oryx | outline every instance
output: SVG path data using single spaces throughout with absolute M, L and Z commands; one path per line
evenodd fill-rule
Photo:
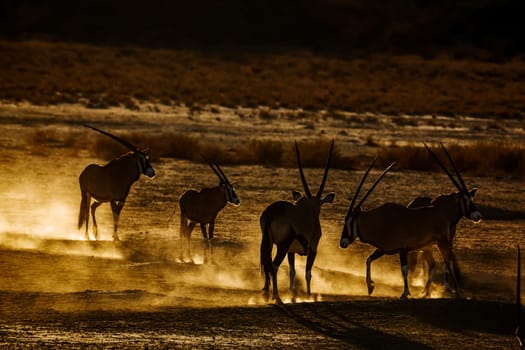
M 196 224 L 200 224 L 203 237 L 207 244 L 207 248 L 206 252 L 211 249 L 211 240 L 213 239 L 215 222 L 218 213 L 229 203 L 236 205 L 240 205 L 240 200 L 235 191 L 233 185 L 228 179 L 218 164 L 213 164 L 206 160 L 207 163 L 219 178 L 219 184 L 212 188 L 204 188 L 199 191 L 193 190 L 186 191 L 179 199 L 180 213 L 180 230 L 181 252 L 181 260 L 184 260 L 184 243 L 186 243 L 186 253 L 191 258 L 191 250 L 190 239 L 191 233 Z M 205 229 L 208 224 L 208 230 Z
M 128 148 L 130 151 L 102 166 L 95 164 L 88 165 L 81 173 L 79 177 L 79 181 L 81 193 L 81 199 L 78 226 L 79 230 L 84 223 L 86 227 L 85 235 L 86 239 L 90 240 L 88 231 L 89 215 L 90 207 L 93 220 L 93 234 L 97 241 L 99 236 L 96 223 L 95 212 L 98 206 L 105 202 L 110 202 L 113 215 L 114 226 L 113 237 L 114 240 L 119 240 L 117 231 L 119 215 L 124 205 L 127 196 L 133 183 L 138 180 L 141 174 L 151 177 L 155 176 L 155 172 L 151 165 L 147 151 L 138 149 L 137 147 L 121 138 L 99 129 L 88 125 L 84 125 L 115 140 Z M 90 206 L 92 196 L 95 202 Z
M 370 264 L 376 259 L 386 254 L 394 254 L 399 253 L 404 283 L 404 291 L 400 298 L 406 298 L 410 295 L 407 278 L 408 271 L 407 260 L 407 253 L 412 250 L 418 250 L 432 243 L 436 242 L 456 287 L 456 295 L 460 297 L 459 278 L 459 273 L 451 242 L 452 228 L 463 216 L 476 222 L 481 220 L 481 214 L 476 208 L 473 202 L 473 196 L 476 190 L 468 191 L 463 180 L 452 159 L 443 145 L 441 145 L 457 175 L 461 185 L 457 182 L 433 151 L 425 143 L 425 146 L 460 192 L 440 196 L 439 201 L 434 200 L 432 206 L 420 208 L 407 208 L 403 205 L 392 203 L 387 203 L 375 209 L 364 211 L 360 207 L 373 187 L 368 192 L 356 207 L 353 206 L 355 199 L 358 195 L 362 184 L 368 173 L 366 172 L 355 194 L 351 205 L 346 216 L 343 230 L 340 241 L 340 247 L 345 248 L 357 238 L 376 247 L 375 252 L 367 258 L 367 283 L 369 294 L 373 291 L 374 285 L 370 275 Z M 425 289 L 428 290 L 431 279 L 428 280 Z
M 290 291 L 294 294 L 295 265 L 295 253 L 307 256 L 305 277 L 306 281 L 306 292 L 309 297 L 311 293 L 310 283 L 311 279 L 311 271 L 317 252 L 317 247 L 322 234 L 319 220 L 321 205 L 332 202 L 336 196 L 332 192 L 321 198 L 326 181 L 334 144 L 332 140 L 321 184 L 317 193 L 314 197 L 309 188 L 304 175 L 297 143 L 295 143 L 295 148 L 298 167 L 305 194 L 296 191 L 292 192 L 295 203 L 284 201 L 278 201 L 271 204 L 261 213 L 260 222 L 262 237 L 260 249 L 260 263 L 265 276 L 265 282 L 262 293 L 267 301 L 269 294 L 270 276 L 272 277 L 273 291 L 273 297 L 277 302 L 281 302 L 278 292 L 277 279 L 277 273 L 280 265 L 287 254 L 290 267 Z M 276 255 L 272 262 L 272 250 L 274 243 L 277 247 Z

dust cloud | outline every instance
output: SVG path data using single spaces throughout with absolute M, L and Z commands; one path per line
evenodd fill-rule
M 109 205 L 104 204 L 96 211 L 102 241 L 86 241 L 83 230 L 77 230 L 79 200 L 78 175 L 87 164 L 99 161 L 51 151 L 45 156 L 27 154 L 22 147 L 8 155 L 0 154 L 0 171 L 4 174 L 0 181 L 0 191 L 3 199 L 0 203 L 0 262 L 3 290 L 11 290 L 61 294 L 53 304 L 60 309 L 117 308 L 148 309 L 160 306 L 228 306 L 265 304 L 261 292 L 264 283 L 259 264 L 260 229 L 258 225 L 259 216 L 265 206 L 276 200 L 288 198 L 290 189 L 301 185 L 295 169 L 274 169 L 250 166 L 230 167 L 228 175 L 239 181 L 238 192 L 242 202 L 238 208 L 226 207 L 217 219 L 213 258 L 210 263 L 203 263 L 202 237 L 197 227 L 191 236 L 195 263 L 183 263 L 179 261 L 180 251 L 177 214 L 173 215 L 176 200 L 185 189 L 198 187 L 217 181 L 206 165 L 169 159 L 154 163 L 158 176 L 150 181 L 140 179 L 133 186 L 121 216 L 119 227 L 120 242 L 111 242 L 112 220 Z M 342 219 L 347 203 L 338 198 L 335 204 L 321 211 L 323 232 L 312 274 L 312 298 L 305 298 L 304 257 L 296 258 L 296 302 L 325 301 L 368 296 L 365 279 L 366 257 L 372 253 L 373 247 L 357 242 L 344 251 L 338 247 Z M 491 266 L 492 270 L 501 266 L 501 271 L 474 274 L 475 269 L 483 271 L 484 256 L 474 256 L 468 244 L 483 248 L 495 232 L 502 233 L 511 227 L 517 235 L 522 230 L 518 223 L 512 226 L 477 226 L 475 235 L 464 234 L 471 227 L 461 228 L 457 246 L 472 257 L 466 269 L 466 280 L 473 290 L 489 290 L 492 295 L 511 295 L 514 278 L 505 264 Z M 398 298 L 404 290 L 398 256 L 385 256 L 372 263 L 372 274 L 375 284 L 374 297 Z M 400 195 L 403 188 L 415 182 L 434 183 L 434 177 L 423 178 L 420 174 L 406 174 L 395 178 L 389 198 Z M 291 301 L 287 292 L 289 284 L 288 265 L 285 259 L 278 273 L 280 294 L 285 301 Z M 328 187 L 337 185 L 341 192 L 348 187 L 348 173 L 334 170 L 330 175 Z M 417 297 L 423 286 L 424 275 L 410 276 L 412 297 Z M 434 299 L 445 295 L 436 282 L 431 293 Z M 490 257 L 506 262 L 506 255 L 497 251 Z M 505 193 L 513 193 L 511 183 Z M 497 272 L 501 278 L 493 279 Z

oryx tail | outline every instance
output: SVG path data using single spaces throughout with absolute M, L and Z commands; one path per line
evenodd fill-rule
M 89 215 L 90 205 L 90 196 L 86 191 L 82 191 L 81 196 L 80 210 L 79 211 L 78 229 L 81 229 L 84 223 L 88 226 Z
M 261 216 L 260 223 L 262 234 L 262 240 L 260 248 L 260 260 L 261 272 L 267 273 L 267 274 L 272 272 L 272 243 L 270 238 L 269 227 L 266 212 Z

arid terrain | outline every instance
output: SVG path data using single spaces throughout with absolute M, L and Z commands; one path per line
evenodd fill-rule
M 466 185 L 479 188 L 475 199 L 485 219 L 479 224 L 461 220 L 454 247 L 464 276 L 464 298 L 457 300 L 441 287 L 442 268 L 435 278 L 431 298 L 418 299 L 422 286 L 421 270 L 410 276 L 412 299 L 400 300 L 402 280 L 397 256 L 386 256 L 373 263 L 372 272 L 377 286 L 372 296 L 366 295 L 365 260 L 374 248 L 357 241 L 344 251 L 338 245 L 343 219 L 352 195 L 364 170 L 330 170 L 325 190 L 337 193 L 335 203 L 323 207 L 321 214 L 323 233 L 312 277 L 313 298 L 306 300 L 301 286 L 295 304 L 287 296 L 288 269 L 285 261 L 278 276 L 285 304 L 281 306 L 265 302 L 260 293 L 263 283 L 259 265 L 259 215 L 272 201 L 291 198 L 291 190 L 302 190 L 297 168 L 251 165 L 222 166 L 241 199 L 240 207 L 227 206 L 217 220 L 212 261 L 203 265 L 202 239 L 198 228 L 192 235 L 194 264 L 180 262 L 177 198 L 187 189 L 216 185 L 217 178 L 206 164 L 173 158 L 157 158 L 151 162 L 157 174 L 153 179 L 142 178 L 133 186 L 120 218 L 119 234 L 122 242 L 111 242 L 112 218 L 107 203 L 97 211 L 101 241 L 87 241 L 77 226 L 79 202 L 78 175 L 87 164 L 107 162 L 91 150 L 89 140 L 105 137 L 81 126 L 88 123 L 118 135 L 130 131 L 152 136 L 161 130 L 183 132 L 234 150 L 241 143 L 256 139 L 278 139 L 292 146 L 295 139 L 300 145 L 313 138 L 333 138 L 341 154 L 359 154 L 369 161 L 377 150 L 367 140 L 396 143 L 413 142 L 474 143 L 481 140 L 502 141 L 524 145 L 525 131 L 517 120 L 501 122 L 487 118 L 418 117 L 417 122 L 396 123 L 386 115 L 355 115 L 350 118 L 320 118 L 304 124 L 288 118 L 262 118 L 259 114 L 214 106 L 191 112 L 182 107 L 165 107 L 152 111 L 147 105 L 133 111 L 119 108 L 89 109 L 79 105 L 34 106 L 28 103 L 0 104 L 0 322 L 0 346 L 7 348 L 251 348 L 288 347 L 292 348 L 487 349 L 512 348 L 515 323 L 516 245 L 524 245 L 523 180 L 512 176 L 465 176 Z M 435 172 L 394 171 L 385 177 L 364 206 L 368 209 L 388 201 L 407 203 L 417 195 L 435 195 L 456 191 L 444 173 Z M 305 170 L 311 188 L 318 188 L 323 169 L 309 168 Z M 304 259 L 297 258 L 299 287 L 304 284 Z M 84 149 L 68 146 L 67 137 L 86 141 Z M 38 143 L 38 133 L 52 130 L 54 137 Z M 435 258 L 442 261 L 436 248 Z
M 517 245 L 524 246 L 525 121 L 525 53 L 523 4 L 508 0 L 458 1 L 286 1 L 269 0 L 119 1 L 98 0 L 66 2 L 60 1 L 0 0 L 0 348 L 14 349 L 171 349 L 175 348 L 420 349 L 515 349 Z M 387 202 L 407 203 L 418 195 L 435 196 L 457 190 L 423 147 L 423 141 L 438 152 L 443 142 L 461 169 L 468 187 L 477 187 L 476 204 L 484 217 L 478 225 L 463 218 L 458 227 L 454 248 L 463 276 L 463 296 L 458 299 L 443 287 L 444 268 L 437 248 L 432 252 L 439 264 L 428 299 L 420 296 L 426 278 L 422 264 L 409 274 L 411 297 L 400 301 L 403 285 L 398 256 L 384 256 L 371 266 L 376 289 L 369 297 L 365 280 L 365 261 L 375 248 L 356 240 L 346 249 L 338 248 L 344 217 L 361 176 L 373 157 L 378 160 L 365 186 L 393 160 L 398 161 L 363 205 L 366 210 Z M 318 189 L 330 140 L 336 141 L 325 192 L 335 192 L 335 202 L 323 206 L 320 217 L 323 234 L 312 274 L 312 297 L 305 298 L 304 276 L 305 258 L 297 257 L 297 298 L 288 293 L 288 264 L 282 263 L 278 278 L 283 305 L 265 301 L 262 296 L 259 215 L 272 201 L 293 199 L 291 191 L 304 189 L 295 164 L 294 141 L 299 144 L 310 188 Z M 118 243 L 111 240 L 113 223 L 108 203 L 97 210 L 100 240 L 88 240 L 77 227 L 80 202 L 79 175 L 89 163 L 104 164 L 127 151 L 123 146 L 83 125 L 101 128 L 149 150 L 156 177 L 141 177 L 133 186 L 120 217 Z M 181 258 L 178 198 L 187 190 L 217 185 L 218 179 L 202 157 L 220 163 L 240 198 L 240 206 L 229 205 L 218 215 L 212 254 L 205 259 L 205 247 L 198 227 L 191 237 L 193 263 Z

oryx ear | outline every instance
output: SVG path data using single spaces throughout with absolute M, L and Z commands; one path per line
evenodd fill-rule
M 469 194 L 473 199 L 476 193 L 477 189 L 477 188 L 474 188 L 469 191 Z
M 335 197 L 335 193 L 331 192 L 330 192 L 321 200 L 321 204 L 330 203 L 332 203 L 334 201 Z
M 303 197 L 303 196 L 300 192 L 296 191 L 292 191 L 292 195 L 294 200 L 297 201 Z

